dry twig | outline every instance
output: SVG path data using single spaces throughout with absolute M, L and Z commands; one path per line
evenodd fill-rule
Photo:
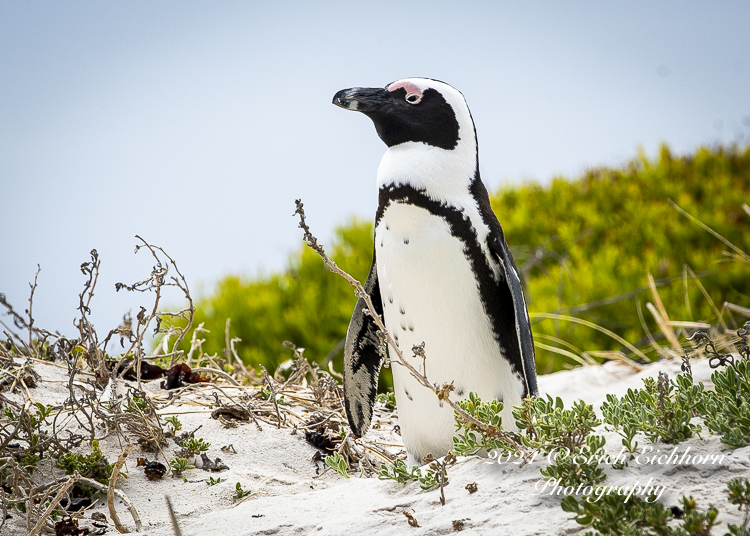
M 107 493 L 107 502 L 110 515 L 117 530 L 121 533 L 127 533 L 130 531 L 121 524 L 114 505 L 115 486 L 121 470 L 126 458 L 134 446 L 131 444 L 127 444 L 114 467 L 112 474 L 109 479 Z
M 80 475 L 77 474 L 70 477 L 66 483 L 59 490 L 43 514 L 39 518 L 37 523 L 29 533 L 29 536 L 35 536 L 43 527 L 46 520 L 57 506 L 67 491 L 80 479 Z

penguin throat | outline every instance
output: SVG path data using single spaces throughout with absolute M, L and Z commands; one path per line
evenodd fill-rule
M 381 160 L 377 176 L 377 184 L 379 189 L 390 186 L 408 185 L 437 201 L 460 207 L 470 198 L 470 187 L 476 175 L 477 159 L 475 144 L 468 144 L 469 140 L 463 140 L 454 150 L 448 151 L 418 142 L 406 142 L 388 149 Z

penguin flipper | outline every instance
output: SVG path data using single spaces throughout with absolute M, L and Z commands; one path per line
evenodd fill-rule
M 363 298 L 359 298 L 356 305 L 348 328 L 344 350 L 344 400 L 347 417 L 352 431 L 356 437 L 362 437 L 370 426 L 377 389 L 379 373 L 383 358 L 384 348 L 381 344 L 377 332 L 378 330 L 371 316 L 364 311 L 368 308 Z M 373 253 L 373 263 L 364 289 L 371 298 L 375 309 L 374 313 L 382 318 L 383 312 L 376 266 L 375 253 Z
M 508 286 L 512 298 L 516 332 L 518 339 L 518 345 L 521 355 L 521 362 L 525 385 L 525 396 L 537 395 L 538 391 L 536 374 L 534 345 L 526 303 L 518 270 L 506 243 L 501 229 L 498 222 L 497 229 L 493 229 L 488 237 L 490 249 L 497 257 L 505 277 L 505 281 L 500 283 Z

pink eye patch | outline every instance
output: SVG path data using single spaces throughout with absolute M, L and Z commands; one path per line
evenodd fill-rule
M 387 91 L 392 92 L 397 90 L 403 87 L 406 91 L 406 95 L 405 100 L 411 104 L 418 104 L 422 100 L 423 94 L 421 89 L 411 82 L 405 81 L 400 81 L 392 84 L 388 86 Z

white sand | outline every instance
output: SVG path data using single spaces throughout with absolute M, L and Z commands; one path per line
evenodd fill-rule
M 137 457 L 155 458 L 135 447 L 123 470 L 129 478 L 119 480 L 118 486 L 133 502 L 149 535 L 173 535 L 164 497 L 171 497 L 183 535 L 219 536 L 253 534 L 395 534 L 433 535 L 455 533 L 453 520 L 463 520 L 463 534 L 498 534 L 531 535 L 576 534 L 584 530 L 559 508 L 560 496 L 540 493 L 543 483 L 538 469 L 545 463 L 541 459 L 523 466 L 499 465 L 478 457 L 461 458 L 449 471 L 450 484 L 445 488 L 446 506 L 439 505 L 439 490 L 423 492 L 417 483 L 405 485 L 373 478 L 343 478 L 331 470 L 318 477 L 311 459 L 316 449 L 305 441 L 303 434 L 262 423 L 263 432 L 251 423 L 228 429 L 210 417 L 210 410 L 187 405 L 169 407 L 167 411 L 178 413 L 186 431 L 203 425 L 196 435 L 210 442 L 209 457 L 220 457 L 231 469 L 213 474 L 196 469 L 185 472 L 187 482 L 168 476 L 159 481 L 149 481 L 135 462 Z M 681 494 L 693 494 L 701 511 L 712 504 L 718 507 L 723 525 L 714 534 L 724 534 L 726 522 L 740 523 L 737 509 L 726 502 L 726 482 L 736 476 L 750 477 L 750 447 L 730 451 L 709 433 L 679 445 L 680 452 L 726 455 L 722 464 L 649 465 L 632 463 L 624 471 L 606 467 L 607 478 L 602 484 L 631 486 L 652 479 L 652 485 L 667 486 L 660 500 L 667 506 L 676 505 Z M 602 367 L 587 367 L 539 377 L 540 390 L 563 399 L 567 406 L 580 397 L 598 407 L 608 393 L 623 395 L 628 389 L 642 387 L 640 378 L 664 371 L 672 378 L 679 370 L 679 362 L 658 362 L 636 374 L 623 364 L 611 362 Z M 39 363 L 35 368 L 44 381 L 30 392 L 36 401 L 59 404 L 67 397 L 67 375 L 64 369 Z M 367 437 L 386 443 L 399 443 L 400 437 L 392 432 L 394 414 L 380 409 L 381 429 L 371 431 Z M 8 536 L 27 533 L 21 516 L 14 512 L 2 532 Z M 102 443 L 102 449 L 110 461 L 115 461 L 124 448 L 113 436 Z M 693 361 L 694 377 L 710 387 L 710 370 L 706 361 Z M 607 451 L 614 455 L 620 450 L 620 437 L 600 429 L 607 439 Z M 656 454 L 670 453 L 674 446 L 648 443 L 644 436 L 637 437 L 641 446 L 652 446 Z M 237 481 L 254 494 L 240 502 L 232 498 Z M 109 517 L 105 501 L 86 513 L 79 525 L 90 526 L 91 511 L 101 512 Z M 119 518 L 132 531 L 135 525 L 127 510 L 118 503 Z M 404 511 L 412 512 L 420 528 L 410 527 Z M 471 495 L 464 486 L 475 482 L 479 490 Z M 220 447 L 232 444 L 238 453 L 221 452 Z M 221 478 L 219 485 L 207 486 L 208 477 Z M 158 382 L 150 382 L 148 390 L 158 390 Z M 210 387 L 205 394 L 206 403 L 211 400 Z M 398 447 L 384 447 L 396 454 Z M 165 451 L 170 453 L 177 448 L 171 445 Z M 110 523 L 110 534 L 117 533 Z

